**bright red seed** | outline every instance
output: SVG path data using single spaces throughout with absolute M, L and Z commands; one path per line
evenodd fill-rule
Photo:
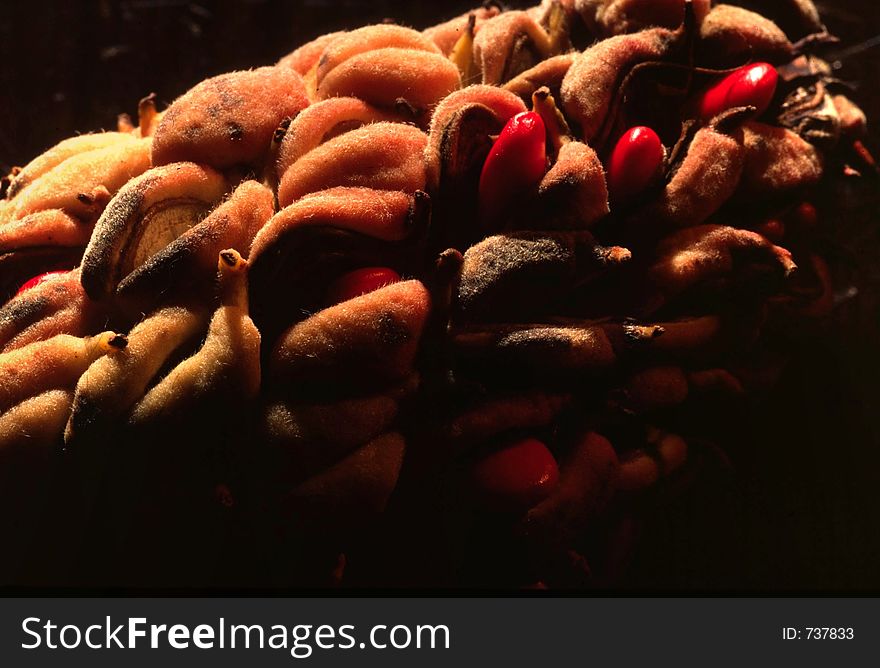
M 487 505 L 496 510 L 523 511 L 533 506 L 547 497 L 558 482 L 559 474 L 557 462 L 545 444 L 534 438 L 525 438 L 484 457 L 476 463 L 472 471 L 472 481 L 478 495 Z
M 537 112 L 521 112 L 509 120 L 492 147 L 482 169 L 479 185 L 479 201 L 480 217 L 485 224 L 495 222 L 526 195 L 535 190 L 546 172 L 546 132 L 543 120 Z
M 775 68 L 767 63 L 756 63 L 738 69 L 712 85 L 705 91 L 699 101 L 698 114 L 705 123 L 726 110 L 738 107 L 752 106 L 756 108 L 755 117 L 763 114 L 769 106 L 774 96 L 778 80 L 778 74 Z
M 327 299 L 329 303 L 339 303 L 360 296 L 401 280 L 401 276 L 393 269 L 386 267 L 366 267 L 346 273 L 335 280 L 330 286 L 327 293 Z
M 17 291 L 16 296 L 21 294 L 48 281 L 53 280 L 59 277 L 69 275 L 69 270 L 60 270 L 43 273 L 30 279 L 21 285 Z
M 809 202 L 803 202 L 794 209 L 794 217 L 799 226 L 804 229 L 814 229 L 818 224 L 818 212 L 815 206 Z
M 609 195 L 613 202 L 620 202 L 638 195 L 648 188 L 662 173 L 665 157 L 665 149 L 658 135 L 650 127 L 638 126 L 626 131 L 615 145 L 608 162 L 607 175 Z

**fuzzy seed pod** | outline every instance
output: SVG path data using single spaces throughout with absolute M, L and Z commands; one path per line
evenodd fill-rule
M 167 109 L 155 134 L 152 157 L 155 166 L 178 162 L 190 161 L 222 169 L 241 165 L 253 167 L 262 167 L 268 154 L 274 132 L 284 118 L 291 117 L 310 104 L 302 80 L 292 69 L 284 67 L 264 67 L 259 69 L 224 74 L 203 81 L 179 98 Z
M 470 16 L 474 16 L 474 33 L 478 32 L 484 22 L 498 15 L 500 11 L 499 7 L 491 5 L 476 8 L 466 13 L 442 23 L 423 30 L 422 34 L 433 42 L 445 56 L 449 56 L 458 41 L 468 28 Z M 473 82 L 464 82 L 466 85 Z
M 817 148 L 790 130 L 750 121 L 744 127 L 744 143 L 746 150 L 746 157 L 739 192 L 743 197 L 749 199 L 809 188 L 819 182 L 823 174 L 823 159 Z
M 783 31 L 774 23 L 760 14 L 732 5 L 719 4 L 713 7 L 700 26 L 700 36 L 699 51 L 704 62 L 720 67 L 735 67 L 750 61 L 765 60 L 776 64 L 789 61 L 794 56 L 794 48 Z
M 574 5 L 581 18 L 593 34 L 605 37 L 637 32 L 652 27 L 677 28 L 685 21 L 686 0 L 575 0 Z M 691 4 L 697 24 L 701 23 L 710 10 L 710 0 L 694 0 Z

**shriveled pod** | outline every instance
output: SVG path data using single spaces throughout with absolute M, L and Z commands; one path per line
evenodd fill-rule
M 285 133 L 279 148 L 276 166 L 276 172 L 279 179 L 299 159 L 328 140 L 366 124 L 382 121 L 395 121 L 402 120 L 398 115 L 388 111 L 379 109 L 359 99 L 350 97 L 336 97 L 313 104 L 298 114 Z
M 417 271 L 419 259 L 418 247 L 424 238 L 428 220 L 428 198 L 421 190 L 412 195 L 394 190 L 338 187 L 305 196 L 276 214 L 256 235 L 250 252 L 252 309 L 261 327 L 273 332 L 277 326 L 283 327 L 326 305 L 328 286 L 343 273 L 363 267 L 376 266 L 390 267 L 404 273 Z
M 406 450 L 406 441 L 400 433 L 392 432 L 378 437 L 330 467 L 285 491 L 280 500 L 286 526 L 310 536 L 318 535 L 322 540 L 340 540 L 363 531 L 369 522 L 384 511 L 397 484 Z
M 498 15 L 501 11 L 499 7 L 494 5 L 486 5 L 472 10 L 447 21 L 423 30 L 422 34 L 433 42 L 445 56 L 449 56 L 458 42 L 468 29 L 470 17 L 474 17 L 473 32 L 477 32 L 485 21 Z M 470 81 L 464 81 L 464 85 L 474 83 Z
M 122 132 L 99 132 L 101 133 L 85 134 L 63 140 L 30 162 L 22 168 L 11 178 L 7 192 L 7 198 L 12 199 L 27 186 L 73 156 L 124 143 L 131 144 L 137 140 L 129 134 Z
M 86 292 L 92 299 L 101 300 L 115 293 L 121 281 L 146 262 L 158 251 L 201 221 L 229 189 L 228 183 L 222 175 L 210 168 L 190 163 L 176 163 L 152 169 L 125 185 L 110 203 L 96 225 L 95 230 L 83 257 L 82 280 Z
M 547 87 L 553 96 L 558 98 L 564 78 L 577 56 L 573 53 L 567 53 L 548 58 L 542 61 L 508 81 L 504 86 L 505 89 L 517 95 L 526 102 L 530 101 L 535 91 L 543 87 Z
M 606 174 L 596 152 L 587 144 L 575 140 L 563 144 L 559 149 L 554 162 L 538 186 L 538 197 L 535 203 L 536 210 L 530 214 L 529 221 L 518 221 L 517 225 L 543 229 L 582 229 L 590 227 L 609 213 L 609 194 L 606 182 Z M 549 215 L 541 216 L 541 211 L 547 211 Z
M 731 5 L 719 4 L 714 6 L 700 25 L 700 37 L 698 49 L 702 62 L 721 67 L 731 67 L 741 65 L 749 61 L 766 60 L 772 63 L 781 63 L 790 60 L 794 54 L 794 48 L 785 33 L 774 22 L 758 13 Z
M 57 274 L 51 278 L 21 292 L 0 308 L 0 351 L 4 352 L 60 334 L 83 336 L 96 331 L 104 315 L 99 307 L 86 297 L 80 281 L 79 269 Z
M 59 209 L 70 215 L 86 221 L 93 221 L 98 217 L 113 194 L 131 179 L 149 169 L 151 138 L 115 141 L 107 145 L 69 156 L 24 187 L 10 203 L 11 218 L 21 218 L 31 213 L 46 209 Z
M 746 157 L 739 192 L 744 198 L 765 197 L 810 188 L 820 181 L 824 172 L 822 155 L 815 146 L 790 130 L 757 122 L 749 122 L 743 128 Z
M 357 97 L 380 107 L 395 107 L 401 100 L 418 114 L 430 110 L 444 97 L 461 85 L 460 75 L 457 67 L 442 55 L 434 43 L 417 31 L 399 26 L 383 24 L 363 28 L 346 33 L 328 44 L 318 63 L 316 73 L 317 99 L 325 99 L 341 96 Z
M 391 430 L 400 412 L 402 400 L 418 387 L 418 376 L 412 376 L 399 385 L 381 393 L 316 403 L 307 399 L 301 403 L 280 398 L 270 400 L 263 413 L 263 427 L 268 445 L 277 459 L 276 470 L 285 470 L 285 478 L 291 480 L 305 479 L 336 463 L 350 453 Z
M 598 42 L 578 55 L 564 77 L 561 88 L 562 107 L 568 118 L 579 126 L 578 137 L 587 143 L 594 146 L 603 141 L 603 133 L 608 131 L 609 119 L 614 101 L 625 78 L 640 63 L 662 60 L 668 57 L 679 43 L 683 32 L 660 28 L 653 28 L 633 34 L 617 36 Z
M 420 281 L 410 280 L 393 284 L 322 310 L 288 329 L 274 345 L 267 370 L 267 382 L 293 392 L 314 393 L 331 390 L 335 393 L 344 393 L 347 389 L 380 388 L 399 382 L 412 374 L 422 332 L 429 314 L 431 305 L 428 291 Z
M 129 418 L 131 424 L 137 424 L 174 422 L 184 418 L 200 407 L 212 406 L 212 412 L 218 407 L 239 416 L 248 403 L 255 400 L 260 388 L 261 380 L 260 348 L 261 336 L 249 315 L 247 277 L 248 263 L 235 249 L 220 251 L 218 262 L 220 305 L 212 316 L 204 342 L 195 353 L 178 364 L 136 404 Z
M 778 68 L 780 78 L 783 83 L 781 98 L 776 117 L 777 124 L 792 130 L 806 140 L 827 151 L 834 150 L 842 134 L 846 134 L 839 109 L 835 102 L 835 97 L 829 92 L 827 82 L 833 81 L 831 65 L 811 55 L 803 55 Z
M 589 232 L 564 233 L 518 232 L 488 238 L 473 246 L 465 253 L 457 300 L 460 316 L 466 320 L 508 319 L 512 317 L 529 318 L 544 313 L 574 289 L 628 261 L 632 255 L 625 248 L 600 246 Z
M 743 172 L 747 153 L 744 143 L 742 130 L 735 127 L 729 130 L 725 124 L 698 129 L 690 143 L 681 163 L 658 197 L 634 213 L 626 222 L 626 228 L 636 235 L 642 229 L 649 234 L 651 230 L 673 227 L 688 227 L 701 224 L 724 205 L 737 189 Z
M 656 250 L 656 258 L 649 271 L 650 283 L 669 299 L 693 287 L 706 288 L 720 282 L 727 284 L 734 282 L 738 273 L 742 278 L 751 280 L 778 281 L 793 274 L 796 266 L 788 250 L 772 244 L 759 234 L 751 231 L 716 225 L 703 225 L 679 231 L 661 241 Z
M 812 0 L 729 0 L 729 4 L 739 6 L 761 14 L 775 23 L 793 40 L 824 33 L 825 29 L 817 9 Z
M 19 219 L 0 224 L 0 299 L 4 298 L 25 281 L 35 275 L 54 270 L 70 269 L 78 265 L 93 230 L 93 223 L 84 222 L 58 209 L 48 209 L 29 214 Z
M 532 383 L 585 382 L 608 373 L 618 364 L 619 359 L 664 333 L 661 327 L 611 323 L 573 322 L 559 325 L 531 324 L 486 324 L 460 328 L 453 336 L 453 347 L 460 373 L 464 375 L 476 374 L 486 382 L 501 385 L 506 383 L 516 387 Z
M 684 22 L 687 0 L 575 0 L 574 5 L 580 17 L 594 35 L 605 37 L 635 32 L 653 27 L 676 28 Z M 692 0 L 691 5 L 698 25 L 710 11 L 710 0 Z
M 0 354 L 0 414 L 27 399 L 54 389 L 71 389 L 85 370 L 99 357 L 123 350 L 127 344 L 126 336 L 108 331 L 94 336 L 81 338 L 65 334 L 60 334 L 45 340 L 37 341 L 13 350 Z M 21 373 L 26 368 L 29 373 Z
M 339 186 L 371 188 L 385 190 L 398 190 L 410 193 L 425 189 L 426 177 L 424 151 L 428 138 L 420 129 L 404 124 L 381 122 L 367 125 L 330 139 L 304 155 L 284 172 L 278 190 L 278 199 L 281 206 L 286 207 L 307 194 Z
M 196 345 L 203 336 L 208 319 L 208 312 L 180 307 L 167 307 L 150 315 L 135 326 L 128 335 L 128 344 L 125 350 L 116 355 L 100 358 L 90 365 L 77 382 L 70 416 L 66 423 L 64 436 L 67 446 L 74 450 L 93 445 L 95 436 L 104 433 L 108 426 L 126 418 L 134 406 L 144 395 L 151 384 L 157 381 L 161 371 L 183 350 Z
M 526 11 L 506 11 L 484 23 L 474 39 L 473 56 L 482 74 L 482 84 L 500 85 L 533 67 L 540 61 L 567 51 L 570 47 L 566 26 L 565 12 L 558 4 L 546 16 L 544 26 Z
M 578 437 L 560 463 L 560 480 L 548 498 L 529 510 L 519 524 L 519 530 L 528 540 L 538 554 L 552 559 L 554 552 L 570 549 L 601 514 L 614 496 L 620 467 L 615 449 L 607 438 L 595 432 L 588 432 Z
M 844 95 L 833 95 L 832 100 L 839 119 L 841 132 L 845 135 L 852 138 L 861 138 L 866 134 L 867 128 L 867 119 L 863 110 L 850 99 Z
M 284 118 L 291 117 L 310 104 L 301 77 L 292 69 L 285 67 L 263 67 L 253 70 L 228 73 L 204 80 L 176 100 L 165 112 L 154 138 L 152 157 L 155 166 L 178 162 L 190 161 L 221 169 L 238 166 L 261 167 L 267 158 L 275 131 Z
M 651 488 L 664 478 L 676 472 L 686 463 L 688 451 L 687 442 L 680 436 L 655 428 L 648 428 L 646 436 L 646 447 L 629 451 L 621 455 L 617 487 L 622 492 L 634 492 Z
M 148 241 L 149 230 L 142 231 L 141 243 L 142 255 L 150 253 L 144 247 L 148 244 L 154 252 L 120 281 L 117 287 L 117 294 L 124 299 L 143 304 L 162 300 L 162 295 L 174 291 L 178 297 L 191 293 L 202 297 L 213 294 L 218 253 L 227 247 L 249 249 L 254 237 L 274 213 L 274 197 L 270 189 L 250 179 L 240 184 L 230 196 L 202 220 L 169 241 L 163 232 Z

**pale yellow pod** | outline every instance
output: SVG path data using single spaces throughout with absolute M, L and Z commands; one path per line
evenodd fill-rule
M 0 413 L 26 399 L 52 389 L 72 388 L 85 370 L 99 357 L 125 349 L 127 341 L 124 336 L 108 331 L 92 337 L 81 338 L 65 334 L 55 336 L 47 340 L 35 342 L 0 355 Z
M 0 255 L 13 251 L 43 246 L 67 247 L 69 248 L 84 247 L 88 244 L 94 225 L 79 220 L 58 209 L 45 209 L 27 215 L 19 219 L 0 225 Z
M 116 141 L 107 146 L 69 157 L 22 190 L 14 200 L 13 218 L 19 218 L 42 209 L 60 209 L 72 215 L 85 219 L 96 218 L 110 197 L 130 180 L 146 171 L 150 166 L 151 137 L 130 141 Z
M 77 136 L 63 140 L 30 162 L 11 180 L 7 194 L 7 198 L 12 198 L 38 178 L 42 176 L 69 158 L 79 154 L 124 143 L 132 143 L 136 139 L 127 133 L 119 132 L 102 132 Z
M 45 467 L 55 447 L 59 444 L 64 425 L 68 417 L 73 393 L 65 389 L 47 391 L 22 401 L 0 415 L 0 468 L 15 470 L 17 475 L 26 475 L 28 469 L 40 469 Z
M 169 307 L 152 314 L 135 326 L 129 334 L 127 348 L 115 355 L 102 357 L 91 364 L 79 379 L 76 387 L 71 414 L 64 433 L 65 442 L 70 443 L 81 433 L 92 427 L 126 414 L 144 394 L 149 384 L 180 346 L 201 336 L 207 323 L 207 313 L 179 307 Z
M 197 404 L 213 400 L 223 405 L 231 400 L 240 404 L 255 398 L 260 388 L 260 334 L 249 315 L 247 287 L 247 262 L 235 249 L 220 252 L 219 266 L 221 305 L 213 314 L 205 341 L 199 350 L 179 364 L 138 402 L 128 419 L 133 425 L 180 417 Z

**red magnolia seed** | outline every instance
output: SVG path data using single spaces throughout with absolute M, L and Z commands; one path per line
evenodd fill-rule
M 482 169 L 479 185 L 479 201 L 480 217 L 484 223 L 496 221 L 519 200 L 537 187 L 546 172 L 546 130 L 541 116 L 535 112 L 521 112 L 509 120 L 492 147 Z
M 495 510 L 521 511 L 528 509 L 547 497 L 558 482 L 559 472 L 556 460 L 545 444 L 534 438 L 525 438 L 485 456 L 476 463 L 472 471 L 472 481 L 479 497 Z
M 658 135 L 650 127 L 638 126 L 628 130 L 618 141 L 612 151 L 608 164 L 607 174 L 609 194 L 612 202 L 620 202 L 638 195 L 651 185 L 662 173 L 665 157 L 665 149 Z
M 43 273 L 30 279 L 21 285 L 17 291 L 16 296 L 25 292 L 46 282 L 62 276 L 66 276 L 69 272 L 68 270 L 60 270 Z
M 701 119 L 706 122 L 728 109 L 750 106 L 756 107 L 755 115 L 759 116 L 767 110 L 775 94 L 778 78 L 777 70 L 769 63 L 756 63 L 738 69 L 712 85 L 704 92 L 699 102 L 698 112 Z
M 328 302 L 336 304 L 360 296 L 401 280 L 401 276 L 393 269 L 386 267 L 366 267 L 346 273 L 335 280 L 330 286 L 327 293 Z

